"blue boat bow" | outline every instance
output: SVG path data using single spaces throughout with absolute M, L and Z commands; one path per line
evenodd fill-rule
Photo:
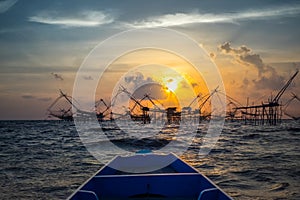
M 72 194 L 69 198 L 71 200 L 80 200 L 85 199 L 89 200 L 114 199 L 184 199 L 209 200 L 230 200 L 231 198 L 210 180 L 191 166 L 172 153 L 164 155 L 148 153 L 146 154 L 139 154 L 127 157 L 118 156 L 109 163 L 103 167 L 93 176 L 89 179 Z M 157 168 L 162 165 L 165 167 Z

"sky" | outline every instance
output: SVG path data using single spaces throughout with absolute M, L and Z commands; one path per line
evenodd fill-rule
M 99 43 L 116 34 L 129 30 L 147 28 L 165 28 L 177 31 L 190 37 L 206 50 L 222 75 L 227 95 L 246 105 L 247 96 L 250 103 L 260 103 L 275 95 L 278 91 L 295 71 L 300 68 L 300 26 L 300 1 L 258 0 L 247 1 L 187 0 L 142 1 L 137 0 L 111 1 L 107 0 L 103 1 L 89 0 L 83 2 L 76 0 L 64 1 L 54 0 L 50 1 L 30 0 L 0 0 L 0 120 L 20 120 L 45 119 L 47 108 L 59 95 L 59 88 L 71 96 L 76 73 L 86 57 Z M 292 92 L 300 97 L 300 75 L 298 75 L 281 99 L 284 105 L 291 97 Z M 295 115 L 300 116 L 300 104 L 293 101 L 291 112 Z M 106 78 L 107 82 L 103 86 L 117 83 L 111 82 L 116 75 L 107 72 Z M 125 80 L 142 81 L 153 77 L 135 76 Z M 177 78 L 171 76 L 164 79 L 164 84 L 169 84 Z M 122 63 L 116 61 L 113 69 L 119 73 L 118 68 Z M 91 75 L 81 77 L 87 81 L 94 79 Z M 123 58 L 123 64 L 130 61 Z

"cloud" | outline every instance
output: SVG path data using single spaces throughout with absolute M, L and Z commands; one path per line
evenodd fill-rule
M 209 54 L 210 58 L 214 60 L 216 58 L 216 54 L 212 52 Z
M 248 87 L 246 86 L 248 86 L 250 82 L 248 78 L 244 78 L 243 81 L 244 86 Z M 232 83 L 233 84 L 235 84 L 234 80 Z M 243 86 L 243 88 L 244 88 L 244 87 Z
M 223 14 L 205 13 L 196 12 L 190 13 L 182 13 L 168 14 L 160 16 L 152 17 L 145 20 L 140 21 L 136 21 L 131 24 L 125 24 L 128 26 L 136 28 L 143 28 L 162 27 L 179 26 L 188 24 L 199 23 L 238 23 L 239 21 L 256 20 L 260 20 L 275 19 L 281 17 L 288 16 L 292 16 L 296 15 L 300 13 L 300 6 L 294 6 L 292 7 L 278 7 L 265 9 L 255 10 L 248 10 L 240 12 L 232 13 L 221 13 Z
M 25 99 L 33 99 L 36 98 L 32 95 L 22 95 L 21 97 Z
M 265 68 L 270 68 L 264 64 L 260 56 L 260 55 L 252 53 L 252 50 L 249 48 L 243 45 L 243 46 L 236 48 L 232 48 L 230 43 L 229 42 L 225 42 L 225 43 L 219 46 L 219 49 L 222 53 L 230 55 L 236 58 L 236 61 L 242 64 L 247 65 L 251 65 L 255 66 L 258 70 L 259 74 L 260 75 L 266 71 L 268 70 Z
M 252 80 L 252 82 L 258 90 L 259 89 L 267 89 L 265 88 L 273 89 L 277 89 L 281 87 L 284 83 L 284 77 L 278 74 L 276 70 L 272 66 L 265 64 L 259 54 L 257 54 L 253 53 L 251 49 L 245 46 L 242 46 L 237 48 L 233 48 L 229 42 L 225 42 L 225 43 L 219 46 L 219 49 L 223 54 L 232 56 L 234 59 L 234 61 L 242 65 L 247 67 L 252 66 L 257 70 L 258 74 L 258 79 Z M 243 82 L 246 87 L 250 82 L 249 79 L 244 79 Z
M 159 99 L 164 99 L 167 97 L 165 91 L 164 87 L 158 83 L 154 82 L 149 82 L 151 83 L 145 83 L 140 87 L 135 90 L 133 94 L 133 96 L 137 99 L 141 99 L 145 98 L 145 95 L 149 95 L 150 98 L 154 100 L 154 99 L 158 100 Z
M 140 72 L 134 72 L 128 75 L 127 75 L 120 80 L 120 85 L 122 86 L 132 93 L 135 97 L 136 98 L 140 99 L 144 97 L 145 94 L 150 93 L 150 95 L 158 95 L 159 97 L 158 89 L 157 85 L 159 85 L 159 83 L 155 81 L 150 77 L 144 76 L 144 74 Z M 170 80 L 168 81 L 173 81 L 171 80 Z
M 9 10 L 12 6 L 16 4 L 18 0 L 3 0 L 5 1 L 0 1 L 0 13 L 4 13 Z
M 82 78 L 85 80 L 94 80 L 92 76 L 83 76 Z
M 124 81 L 128 84 L 132 83 L 135 85 L 133 86 L 137 86 L 141 84 L 145 81 L 147 81 L 143 78 L 145 78 L 143 74 L 139 72 L 136 72 L 130 75 L 128 75 L 124 77 Z
M 246 47 L 247 46 L 242 46 L 236 49 L 232 48 L 230 43 L 228 42 L 223 43 L 225 44 L 220 45 L 219 49 L 224 53 L 229 54 L 238 54 L 247 53 L 251 51 L 252 50 Z
M 115 90 L 113 96 L 112 94 L 113 98 L 112 104 L 115 111 L 112 112 L 120 113 L 124 108 L 128 108 L 130 100 L 130 96 L 139 101 L 142 99 L 148 98 L 145 95 L 149 95 L 148 97 L 149 97 L 154 100 L 164 99 L 166 98 L 165 89 L 162 85 L 155 81 L 150 77 L 147 76 L 142 73 L 137 71 L 134 71 L 121 78 L 116 86 L 118 86 L 118 90 Z
M 64 80 L 62 76 L 62 75 L 55 73 L 51 73 L 52 76 L 57 80 L 63 81 Z
M 115 19 L 110 15 L 100 11 L 86 11 L 81 13 L 77 16 L 53 16 L 56 14 L 49 14 L 46 13 L 34 16 L 29 17 L 28 21 L 38 23 L 52 25 L 56 25 L 64 27 L 94 27 L 106 24 L 112 23 Z
M 191 84 L 193 88 L 199 87 L 198 83 L 194 82 L 192 83 Z
M 285 78 L 282 76 L 278 75 L 278 74 L 275 70 L 271 77 L 263 75 L 258 79 L 253 81 L 255 85 L 256 89 L 263 89 L 267 88 L 274 89 L 280 89 L 285 83 Z
M 44 102 L 47 102 L 51 100 L 53 98 L 49 97 L 37 97 L 33 95 L 29 94 L 25 94 L 21 96 L 23 99 L 32 100 L 36 100 Z
M 190 87 L 190 85 L 185 81 L 187 80 L 181 80 L 179 83 L 179 88 L 185 88 L 189 89 Z M 193 85 L 192 86 L 193 88 Z

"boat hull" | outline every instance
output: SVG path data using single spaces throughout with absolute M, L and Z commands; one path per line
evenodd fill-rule
M 177 157 L 173 154 L 163 155 L 158 155 L 151 154 L 147 155 L 140 155 L 129 157 L 118 157 L 109 164 L 105 166 L 100 170 L 68 198 L 72 200 L 89 199 L 93 200 L 102 199 L 182 199 L 196 199 L 201 200 L 208 199 L 225 200 L 232 199 L 206 177 Z M 134 165 L 138 160 L 144 163 L 139 166 L 139 170 L 142 165 L 146 166 L 149 159 L 154 164 L 159 159 L 171 161 L 170 158 L 175 160 L 170 164 L 153 172 L 146 172 L 138 173 L 126 172 L 115 169 L 115 165 L 122 166 L 127 159 L 129 161 L 124 164 L 128 170 L 129 165 Z

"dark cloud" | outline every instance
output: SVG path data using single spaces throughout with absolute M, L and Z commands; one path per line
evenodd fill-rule
M 244 45 L 240 47 L 235 49 L 236 48 L 232 48 L 230 43 L 229 42 L 225 42 L 225 43 L 219 46 L 219 48 L 223 53 L 228 54 L 242 54 L 247 53 L 251 51 L 251 49 L 250 49 L 245 46 Z
M 210 55 L 211 59 L 215 59 L 216 58 L 216 54 L 212 52 L 208 55 Z
M 179 87 L 184 88 L 190 88 L 190 85 L 185 81 L 187 80 L 183 80 L 179 82 Z
M 135 72 L 135 73 L 128 75 L 124 78 L 125 83 L 128 84 L 132 85 L 137 86 L 141 85 L 146 82 L 153 81 L 150 77 L 144 77 L 144 75 L 143 74 L 139 72 Z
M 247 85 L 249 84 L 249 80 L 246 78 L 244 78 L 243 82 L 246 86 Z
M 159 99 L 164 98 L 162 91 L 164 90 L 162 85 L 155 81 L 150 77 L 148 77 L 143 74 L 139 72 L 133 72 L 126 76 L 125 76 L 121 82 L 121 85 L 132 94 L 135 98 L 140 99 L 144 98 L 146 96 L 144 95 L 149 95 L 155 98 L 155 99 Z M 124 97 L 119 96 L 120 99 Z M 168 81 L 172 81 L 174 80 L 170 80 Z
M 134 81 L 135 79 L 135 77 L 133 76 L 126 76 L 124 79 L 126 83 L 129 83 Z
M 49 97 L 38 97 L 33 95 L 27 94 L 20 96 L 24 99 L 31 100 L 36 100 L 44 102 L 47 102 L 51 100 L 53 98 Z
M 257 79 L 252 80 L 256 88 L 261 89 L 277 89 L 284 85 L 284 77 L 278 74 L 276 70 L 272 66 L 265 64 L 259 54 L 257 54 L 253 53 L 251 49 L 243 45 L 243 46 L 237 48 L 233 48 L 229 42 L 225 42 L 225 43 L 219 46 L 219 50 L 224 54 L 227 55 L 231 55 L 235 60 L 238 63 L 245 66 L 254 66 L 257 71 L 258 75 Z M 244 78 L 243 82 L 246 87 L 249 84 L 249 80 Z
M 279 75 L 275 72 L 272 77 L 268 77 L 263 75 L 263 76 L 256 80 L 253 80 L 254 84 L 255 82 L 256 89 L 262 89 L 267 88 L 276 89 L 280 89 L 285 83 L 285 78 Z
M 150 95 L 148 96 L 152 99 L 160 100 L 161 99 L 165 99 L 167 97 L 165 92 L 165 88 L 161 85 L 157 83 L 152 83 L 154 82 L 143 85 L 136 90 L 134 91 L 133 96 L 137 99 L 141 99 L 145 98 L 145 95 Z
M 24 99 L 33 99 L 36 98 L 32 95 L 22 95 L 21 97 Z
M 239 55 L 239 60 L 242 64 L 251 65 L 257 68 L 260 77 L 263 73 L 264 73 L 268 71 L 269 70 L 274 71 L 274 69 L 273 68 L 266 65 L 265 65 L 260 57 L 260 55 L 256 54 L 250 54 L 246 53 L 242 55 Z
M 82 78 L 85 80 L 95 80 L 91 77 L 93 76 L 83 76 Z
M 195 82 L 191 83 L 192 87 L 194 88 L 200 86 L 196 83 Z
M 64 80 L 62 76 L 62 75 L 55 73 L 51 73 L 52 76 L 57 80 L 63 81 Z

